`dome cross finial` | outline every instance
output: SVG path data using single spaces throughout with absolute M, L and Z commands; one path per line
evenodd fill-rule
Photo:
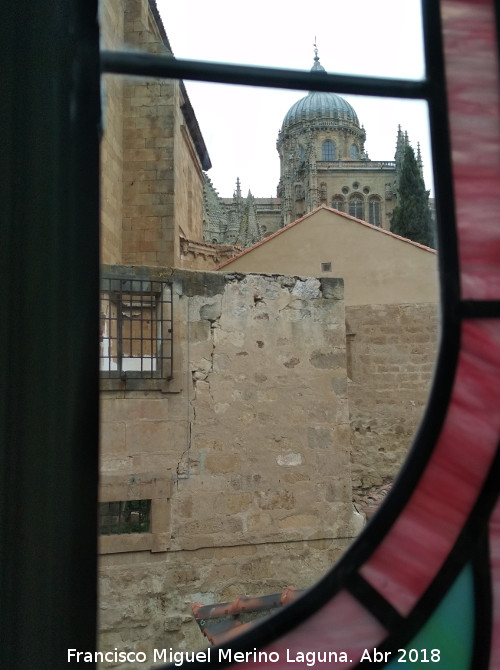
M 320 64 L 319 60 L 317 42 L 316 37 L 315 35 L 314 48 L 314 54 L 315 52 L 313 68 L 312 66 L 311 71 L 311 72 L 315 72 L 318 71 L 322 72 L 326 72 L 322 65 Z

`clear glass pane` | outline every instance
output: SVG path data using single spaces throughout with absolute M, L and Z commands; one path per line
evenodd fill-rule
M 252 195 L 275 196 L 280 176 L 280 164 L 276 147 L 277 138 L 287 111 L 300 99 L 307 96 L 307 92 L 283 90 L 274 90 L 196 82 L 185 82 L 186 88 L 207 146 L 212 165 L 207 174 L 222 197 L 231 197 L 238 177 L 245 196 L 251 189 Z M 427 104 L 423 101 L 378 98 L 363 96 L 341 95 L 355 109 L 360 125 L 366 130 L 365 151 L 372 161 L 393 161 L 395 157 L 398 129 L 399 125 L 407 135 L 416 152 L 420 144 L 424 178 L 427 189 L 433 191 L 433 176 Z M 221 141 L 229 132 L 234 141 Z M 350 151 L 344 152 L 344 159 L 351 160 Z
M 419 0 L 383 0 L 375 3 L 370 0 L 359 0 L 354 7 L 337 0 L 319 0 L 310 6 L 294 1 L 278 0 L 272 3 L 259 0 L 244 8 L 236 8 L 232 0 L 219 0 L 216 4 L 197 0 L 187 3 L 156 0 L 175 56 L 179 58 L 188 58 L 309 70 L 314 42 L 318 45 L 321 62 L 328 72 L 418 79 L 423 77 L 422 32 L 420 5 Z
M 102 276 L 148 286 L 164 281 L 171 292 L 167 312 L 160 317 L 143 291 L 126 294 L 119 312 L 107 289 L 101 308 L 108 358 L 149 359 L 168 344 L 168 372 L 151 377 L 144 365 L 102 382 L 100 501 L 138 517 L 130 502 L 148 501 L 148 524 L 137 523 L 137 532 L 103 534 L 100 538 L 100 647 L 145 653 L 148 662 L 174 660 L 169 654 L 198 650 L 209 644 L 201 631 L 210 628 L 201 605 L 230 602 L 237 617 L 220 614 L 230 628 L 290 602 L 298 592 L 287 587 L 308 588 L 335 563 L 381 500 L 404 459 L 427 400 L 439 335 L 436 253 L 390 235 L 391 217 L 400 200 L 398 188 L 403 150 L 410 144 L 429 191 L 433 187 L 426 103 L 322 94 L 315 105 L 313 93 L 105 76 L 104 80 L 105 130 L 102 142 Z M 117 5 L 102 3 L 107 48 L 129 42 L 135 48 L 166 53 L 146 4 L 137 1 L 119 24 L 112 12 Z M 230 60 L 230 24 L 216 19 L 226 30 L 226 55 L 178 51 L 166 10 L 186 11 L 157 1 L 175 55 Z M 309 68 L 315 63 L 312 40 L 294 58 L 264 64 Z M 350 35 L 350 50 L 368 40 L 352 33 L 359 20 L 341 29 L 337 20 L 331 31 Z M 281 25 L 263 10 L 259 15 L 263 35 Z M 196 28 L 203 23 L 203 5 L 196 22 L 190 21 L 190 41 L 197 48 Z M 243 44 L 248 32 L 253 47 L 262 42 L 247 26 L 238 32 Z M 315 22 L 322 25 L 330 4 L 315 8 Z M 420 77 L 421 61 L 416 66 L 394 76 Z M 241 24 L 240 14 L 228 5 L 226 15 Z M 366 66 L 372 53 L 386 50 L 378 47 L 364 48 Z M 213 48 L 222 41 L 204 26 Z M 336 45 L 336 67 L 341 57 L 340 35 Z M 331 142 L 334 150 L 323 154 L 324 142 Z

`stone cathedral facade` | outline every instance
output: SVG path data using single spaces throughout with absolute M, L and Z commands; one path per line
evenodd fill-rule
M 336 93 L 311 92 L 294 103 L 285 116 L 276 142 L 280 161 L 280 176 L 276 198 L 257 198 L 249 191 L 246 197 L 242 195 L 239 180 L 232 198 L 220 198 L 207 176 L 204 187 L 204 240 L 213 244 L 229 244 L 244 248 L 250 246 L 269 234 L 305 215 L 323 204 L 388 230 L 397 198 L 398 175 L 404 148 L 409 142 L 407 134 L 398 128 L 395 159 L 388 161 L 371 160 L 365 150 L 366 133 L 350 103 Z M 325 72 L 316 51 L 312 72 Z M 416 158 L 421 166 L 420 148 Z

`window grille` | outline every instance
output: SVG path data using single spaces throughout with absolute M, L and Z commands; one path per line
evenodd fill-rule
M 131 378 L 168 379 L 172 377 L 173 348 L 172 293 L 171 284 L 163 281 L 109 277 L 103 277 L 101 281 L 100 370 L 102 378 L 111 378 L 126 379 Z
M 150 532 L 151 500 L 145 499 L 143 500 L 119 501 L 99 503 L 98 514 L 98 527 L 100 535 L 128 534 L 133 533 L 145 533 Z

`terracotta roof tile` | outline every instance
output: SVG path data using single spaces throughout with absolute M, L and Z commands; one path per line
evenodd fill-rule
M 207 605 L 198 602 L 191 605 L 194 617 L 199 626 L 201 631 L 213 645 L 219 644 L 228 640 L 249 628 L 258 620 L 292 602 L 300 596 L 305 590 L 288 586 L 283 592 L 259 597 L 239 597 L 230 602 L 215 603 Z

